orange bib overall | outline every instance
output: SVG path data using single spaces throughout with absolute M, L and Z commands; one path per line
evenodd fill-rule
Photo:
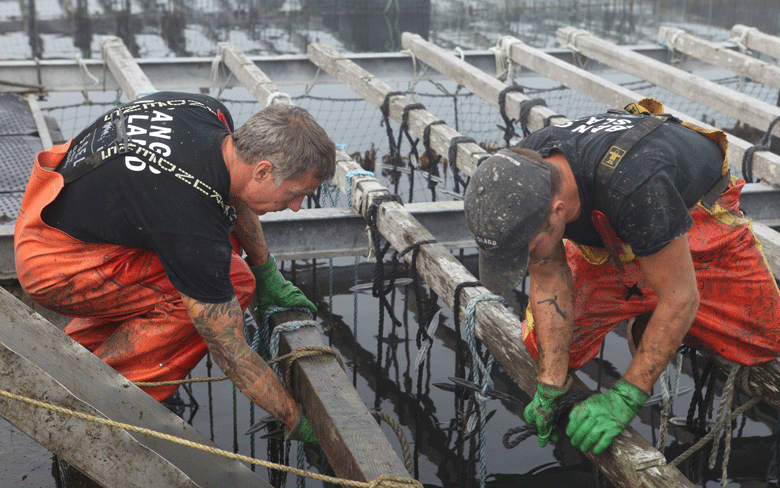
M 64 158 L 71 141 L 37 155 L 16 223 L 14 244 L 17 275 L 21 285 L 32 299 L 46 308 L 73 318 L 64 331 L 131 381 L 151 382 L 183 379 L 205 355 L 207 347 L 195 327 L 177 291 L 166 276 L 162 264 L 153 252 L 109 244 L 85 243 L 45 224 L 41 218 L 41 211 L 56 198 L 64 185 L 62 175 L 54 170 Z M 243 310 L 248 307 L 255 290 L 255 278 L 240 255 L 240 249 L 234 237 L 230 277 Z M 176 390 L 177 385 L 143 388 L 156 399 L 162 402 Z

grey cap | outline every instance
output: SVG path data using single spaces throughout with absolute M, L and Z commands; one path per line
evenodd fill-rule
M 551 199 L 551 175 L 547 167 L 509 150 L 501 150 L 481 163 L 472 176 L 464 195 L 464 210 L 468 225 L 479 247 L 479 277 L 482 284 L 494 293 L 501 293 L 516 287 L 523 281 L 528 266 L 529 244 L 546 217 Z

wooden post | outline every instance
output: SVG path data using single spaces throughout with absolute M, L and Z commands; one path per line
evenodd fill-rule
M 410 475 L 373 417 L 358 395 L 351 382 L 336 360 L 331 355 L 296 360 L 297 379 L 293 385 L 293 397 L 302 404 L 330 464 L 339 477 L 361 481 L 370 481 L 382 475 L 406 477 Z M 289 96 L 280 92 L 272 81 L 237 48 L 227 43 L 219 43 L 218 51 L 223 60 L 261 105 L 272 103 L 282 103 L 291 104 Z M 299 330 L 281 333 L 282 345 L 288 351 L 304 345 L 324 346 L 319 331 L 306 327 Z M 274 316 L 274 321 L 283 322 L 308 319 L 303 313 L 291 313 Z
M 120 38 L 113 36 L 107 36 L 102 39 L 101 50 L 105 62 L 114 77 L 127 97 L 129 101 L 135 100 L 138 93 L 148 90 L 153 90 L 154 88 L 151 82 L 136 63 L 129 51 Z
M 780 107 L 761 101 L 666 64 L 635 53 L 629 50 L 598 38 L 584 30 L 567 27 L 558 29 L 557 34 L 560 43 L 578 51 L 582 55 L 608 65 L 708 107 L 745 122 L 763 131 L 767 130 L 771 122 L 780 115 Z M 780 135 L 780 125 L 776 125 L 773 131 L 773 135 Z
M 263 106 L 279 103 L 292 104 L 288 95 L 279 91 L 273 81 L 268 78 L 244 53 L 234 46 L 228 43 L 218 43 L 217 48 L 217 54 L 236 77 L 247 89 L 252 96 Z
M 616 438 L 610 449 L 598 456 L 589 453 L 585 454 L 618 487 L 647 486 L 669 487 L 674 486 L 693 486 L 677 469 L 667 466 L 664 457 L 630 427 Z M 522 342 L 520 319 L 496 301 L 483 301 L 476 306 L 475 327 L 477 336 L 509 373 L 521 388 L 532 395 L 536 389 L 538 368 Z M 439 243 L 421 245 L 417 260 L 417 272 L 450 308 L 454 308 L 454 291 L 459 283 L 475 281 L 475 277 Z M 317 45 L 309 45 L 309 56 L 320 66 L 358 93 L 371 95 L 375 101 L 383 99 L 389 88 L 380 81 L 331 49 Z M 377 228 L 394 248 L 399 250 L 434 237 L 397 202 L 385 202 L 377 210 Z M 378 194 L 389 193 L 374 178 L 366 176 L 354 177 L 347 186 L 347 174 L 360 168 L 355 162 L 343 160 L 346 154 L 339 152 L 340 159 L 335 179 L 342 191 L 351 190 L 354 209 L 365 212 Z M 469 302 L 477 297 L 491 293 L 483 287 L 466 287 L 461 292 L 461 309 L 455 311 L 465 321 Z M 584 389 L 584 383 L 575 378 L 575 388 Z M 402 113 L 403 105 L 395 109 Z M 409 252 L 404 258 L 411 261 Z
M 24 97 L 27 102 L 36 126 L 39 138 L 43 149 L 48 151 L 53 145 L 51 135 L 47 124 L 37 101 L 36 95 L 29 93 L 24 95 Z
M 209 446 L 217 447 L 191 426 L 152 398 L 4 289 L 0 289 L 0 389 L 10 393 L 87 414 L 154 430 Z M 177 487 L 232 486 L 271 488 L 269 484 L 261 479 L 240 462 L 155 437 L 81 419 L 2 396 L 0 400 L 0 415 L 52 452 L 104 486 L 143 487 L 153 485 Z
M 739 52 L 689 34 L 679 28 L 663 26 L 659 28 L 658 41 L 665 43 L 670 47 L 680 52 L 697 58 L 775 88 L 780 88 L 780 68 L 776 65 Z
M 780 58 L 780 37 L 775 36 L 763 33 L 756 28 L 738 24 L 732 27 L 731 32 L 731 41 L 745 46 L 746 48 L 764 53 L 776 58 Z

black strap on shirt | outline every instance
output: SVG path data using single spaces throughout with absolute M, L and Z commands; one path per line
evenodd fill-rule
M 605 204 L 606 190 L 611 179 L 619 164 L 632 148 L 635 144 L 653 131 L 669 118 L 669 114 L 651 114 L 644 117 L 632 128 L 623 133 L 614 143 L 603 157 L 596 169 L 595 180 L 596 197 L 600 209 L 605 209 Z

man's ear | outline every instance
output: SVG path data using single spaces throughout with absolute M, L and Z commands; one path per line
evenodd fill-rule
M 565 202 L 561 199 L 556 199 L 554 196 L 550 208 L 550 215 L 562 218 L 565 218 L 566 210 L 566 206 Z
M 264 159 L 259 162 L 255 164 L 253 171 L 253 179 L 260 181 L 273 178 L 273 165 L 269 160 Z

